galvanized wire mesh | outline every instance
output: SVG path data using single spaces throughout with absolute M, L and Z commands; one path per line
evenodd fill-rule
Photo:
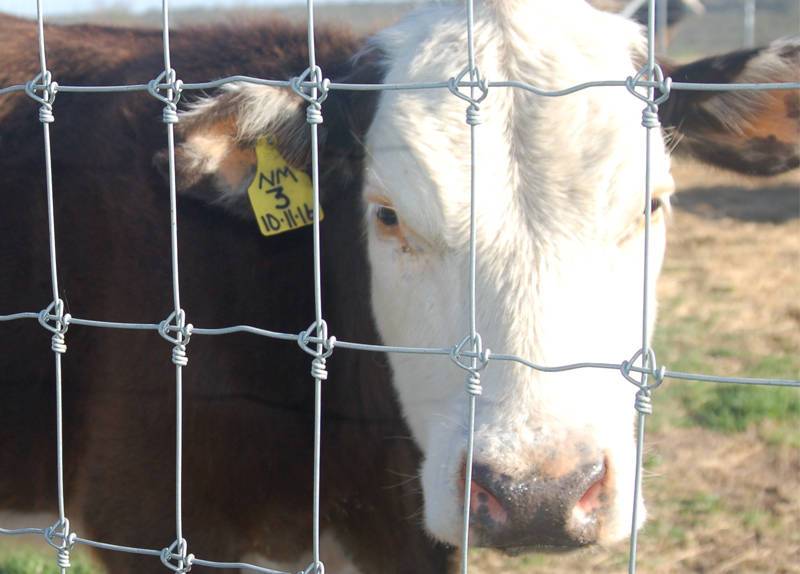
M 62 574 L 70 567 L 70 552 L 76 544 L 98 549 L 157 557 L 170 571 L 187 573 L 194 564 L 214 568 L 239 568 L 267 574 L 287 574 L 280 571 L 247 563 L 218 562 L 192 555 L 182 530 L 182 369 L 188 365 L 187 347 L 191 337 L 246 333 L 296 343 L 312 357 L 311 374 L 315 385 L 314 415 L 312 560 L 301 574 L 324 574 L 319 542 L 320 460 L 322 382 L 327 379 L 326 362 L 335 348 L 363 351 L 448 357 L 466 372 L 466 390 L 469 403 L 467 457 L 462 529 L 461 572 L 468 573 L 470 494 L 475 413 L 481 390 L 480 373 L 490 361 L 512 361 L 541 372 L 562 372 L 583 369 L 616 370 L 638 389 L 634 406 L 638 414 L 635 489 L 630 544 L 629 572 L 636 572 L 637 529 L 636 500 L 640 489 L 646 416 L 652 412 L 651 393 L 667 378 L 697 381 L 800 388 L 799 380 L 748 378 L 673 371 L 659 365 L 649 342 L 647 304 L 652 183 L 650 173 L 652 138 L 661 136 L 657 107 L 667 99 L 672 90 L 722 91 L 800 89 L 800 82 L 749 84 L 678 83 L 665 78 L 655 59 L 656 1 L 648 0 L 648 61 L 636 77 L 589 82 L 554 90 L 544 90 L 520 80 L 486 81 L 479 72 L 473 42 L 473 0 L 467 0 L 467 64 L 458 76 L 437 82 L 394 84 L 352 84 L 329 82 L 316 64 L 314 36 L 314 1 L 307 1 L 308 67 L 302 75 L 288 80 L 233 76 L 201 83 L 182 83 L 171 65 L 169 41 L 169 2 L 162 0 L 162 35 L 164 68 L 149 84 L 92 86 L 56 84 L 47 68 L 42 0 L 37 0 L 38 49 L 41 71 L 29 83 L 0 88 L 0 95 L 23 92 L 40 104 L 38 116 L 43 128 L 52 300 L 42 311 L 0 315 L 0 322 L 35 319 L 51 333 L 55 365 L 58 521 L 44 528 L 0 529 L 0 536 L 40 535 L 56 550 L 56 562 Z M 480 105 L 490 89 L 522 89 L 544 97 L 562 97 L 582 90 L 621 86 L 644 102 L 643 121 L 647 163 L 644 187 L 645 221 L 641 347 L 628 359 L 616 363 L 586 362 L 558 366 L 541 365 L 511 354 L 491 354 L 483 345 L 476 319 L 476 171 L 479 165 L 478 128 L 481 122 Z M 319 209 L 319 167 L 317 127 L 322 120 L 322 105 L 330 90 L 370 91 L 447 89 L 467 103 L 466 121 L 470 128 L 471 160 L 469 275 L 467 279 L 469 332 L 458 344 L 436 348 L 397 347 L 336 340 L 328 334 L 322 308 Z M 174 124 L 180 120 L 176 108 L 182 92 L 215 88 L 234 82 L 290 88 L 307 102 L 307 119 L 311 135 L 311 173 L 314 209 L 313 228 L 314 319 L 308 329 L 298 334 L 278 332 L 248 325 L 200 329 L 189 324 L 180 303 L 178 264 Z M 49 126 L 54 120 L 54 103 L 57 92 L 104 93 L 146 91 L 164 104 L 163 115 L 168 145 L 173 312 L 159 324 L 113 322 L 74 317 L 64 312 L 64 303 L 59 297 Z M 93 328 L 154 331 L 171 343 L 176 385 L 175 538 L 160 549 L 147 549 L 106 543 L 81 537 L 71 530 L 64 503 L 61 357 L 67 350 L 65 334 L 71 325 Z

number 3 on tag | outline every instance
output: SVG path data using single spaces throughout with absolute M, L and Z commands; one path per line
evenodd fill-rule
M 248 188 L 248 195 L 261 233 L 265 236 L 275 235 L 313 224 L 313 193 L 312 182 L 306 173 L 289 165 L 276 146 L 273 139 L 260 138 L 256 144 L 257 166 L 254 178 Z M 320 209 L 319 219 L 323 220 L 324 214 Z

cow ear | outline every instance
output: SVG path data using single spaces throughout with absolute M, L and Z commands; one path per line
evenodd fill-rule
M 263 86 L 231 84 L 215 96 L 203 98 L 191 104 L 180 116 L 175 154 L 176 183 L 179 194 L 218 206 L 240 217 L 252 217 L 247 190 L 256 170 L 257 160 L 255 148 L 259 138 L 269 138 L 289 165 L 304 171 L 309 161 L 309 134 L 302 100 L 289 90 Z M 166 149 L 156 153 L 154 161 L 157 168 L 165 175 L 168 169 L 168 157 Z
M 659 116 L 678 153 L 690 154 L 705 162 L 730 170 L 750 175 L 774 175 L 800 167 L 800 90 L 738 91 L 718 92 L 673 90 L 667 102 L 660 107 Z M 676 67 L 665 66 L 665 72 L 676 82 L 731 83 L 761 83 L 796 82 L 800 80 L 800 37 L 778 41 L 765 48 L 745 50 L 706 59 Z

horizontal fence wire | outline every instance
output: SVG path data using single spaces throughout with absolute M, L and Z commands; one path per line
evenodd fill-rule
M 493 353 L 490 360 L 519 363 L 536 371 L 551 373 L 588 369 L 623 370 L 638 374 L 659 375 L 666 379 L 720 383 L 800 388 L 800 379 L 781 379 L 714 375 L 677 371 L 666 369 L 645 368 L 622 361 L 618 363 L 591 361 L 561 365 L 543 365 L 513 354 Z M 315 344 L 322 343 L 323 339 L 310 335 L 273 331 L 249 325 L 235 325 L 215 328 L 193 327 L 192 336 L 218 336 L 239 333 L 245 333 L 277 340 L 298 342 L 302 336 L 308 343 Z M 457 345 L 449 347 L 421 347 L 369 344 L 337 339 L 335 343 L 335 349 L 400 354 L 435 355 L 449 357 L 456 351 Z M 68 324 L 95 328 L 140 331 L 158 331 L 161 327 L 159 323 L 140 323 L 93 320 L 70 316 Z M 24 312 L 7 315 L 0 315 L 0 322 L 27 319 L 37 319 L 42 312 Z M 458 354 L 466 358 L 477 358 L 478 354 L 468 350 L 463 350 Z M 170 327 L 169 331 L 174 331 L 174 327 Z
M 592 88 L 609 87 L 618 87 L 625 88 L 630 85 L 629 80 L 603 80 L 584 82 L 556 90 L 547 90 L 523 81 L 515 80 L 491 80 L 487 82 L 488 88 L 511 88 L 523 90 L 544 97 L 561 97 Z M 723 92 L 790 90 L 800 89 L 800 82 L 741 83 L 671 82 L 671 90 Z M 380 84 L 331 82 L 327 85 L 329 91 L 409 91 L 450 89 L 450 80 L 436 82 L 413 82 Z M 206 82 L 181 84 L 182 91 L 201 91 L 223 87 L 228 84 L 239 83 L 272 87 L 292 88 L 293 80 L 268 79 L 249 76 L 229 76 L 217 80 Z M 66 85 L 57 85 L 57 92 L 72 93 L 108 93 L 147 92 L 151 86 L 146 84 L 94 86 Z M 0 95 L 26 92 L 29 84 L 17 84 L 0 89 Z M 663 87 L 660 82 L 639 80 L 633 85 L 638 88 Z M 479 83 L 468 80 L 461 80 L 455 84 L 460 88 L 479 88 Z M 297 84 L 304 89 L 319 87 L 318 82 L 302 81 Z M 155 86 L 160 90 L 168 89 L 173 85 L 168 83 L 159 83 Z M 29 86 L 39 92 L 46 86 L 35 82 Z
M 291 574 L 248 563 L 211 561 L 194 556 L 182 536 L 181 505 L 182 386 L 181 373 L 187 362 L 186 349 L 190 336 L 217 336 L 242 333 L 297 343 L 313 357 L 312 368 L 315 386 L 313 489 L 312 563 L 299 574 L 325 574 L 319 546 L 319 498 L 321 455 L 321 382 L 326 379 L 325 360 L 333 349 L 447 357 L 466 370 L 469 402 L 468 456 L 471 461 L 476 400 L 480 392 L 480 371 L 489 359 L 488 348 L 484 352 L 476 322 L 475 278 L 476 258 L 476 232 L 475 171 L 478 158 L 476 128 L 480 121 L 478 104 L 488 89 L 501 88 L 522 90 L 544 97 L 562 97 L 589 89 L 612 87 L 624 88 L 646 102 L 651 121 L 643 123 L 647 134 L 645 205 L 649 207 L 651 195 L 649 146 L 658 128 L 656 90 L 664 101 L 671 90 L 726 92 L 800 89 L 800 82 L 729 84 L 673 81 L 661 78 L 654 57 L 656 0 L 642 0 L 629 4 L 638 8 L 648 2 L 648 61 L 646 73 L 620 80 L 590 81 L 555 90 L 544 90 L 526 82 L 514 80 L 487 81 L 479 76 L 473 45 L 473 0 L 467 0 L 467 66 L 458 77 L 438 82 L 379 84 L 355 84 L 324 81 L 315 60 L 313 0 L 307 0 L 307 22 L 309 67 L 301 77 L 283 80 L 236 75 L 200 83 L 181 83 L 171 66 L 169 46 L 169 0 L 162 0 L 162 34 L 164 69 L 154 80 L 139 84 L 97 86 L 57 85 L 46 66 L 42 2 L 37 0 L 38 43 L 41 73 L 27 83 L 0 88 L 0 96 L 23 93 L 41 104 L 40 117 L 45 135 L 45 162 L 53 301 L 41 311 L 0 315 L 0 322 L 35 319 L 53 334 L 53 348 L 56 364 L 58 522 L 47 528 L 0 529 L 0 536 L 41 535 L 57 550 L 57 563 L 62 574 L 69 568 L 69 552 L 74 545 L 160 558 L 164 566 L 176 572 L 187 572 L 194 564 L 218 569 L 235 568 L 268 574 Z M 449 347 L 432 348 L 395 346 L 344 341 L 329 337 L 322 313 L 321 287 L 317 126 L 322 120 L 321 105 L 329 90 L 366 91 L 436 90 L 448 89 L 469 103 L 467 118 L 471 133 L 469 315 L 470 333 L 464 340 Z M 177 241 L 177 207 L 174 158 L 174 123 L 178 122 L 177 103 L 181 93 L 219 88 L 235 83 L 290 88 L 309 103 L 307 118 L 311 134 L 312 178 L 314 198 L 314 322 L 307 330 L 297 334 L 279 332 L 248 325 L 207 328 L 189 326 L 180 305 Z M 106 93 L 147 92 L 165 103 L 163 120 L 167 127 L 170 198 L 170 231 L 174 311 L 166 320 L 155 323 L 120 322 L 73 317 L 65 313 L 58 294 L 52 179 L 48 125 L 52 120 L 53 99 L 57 93 Z M 83 538 L 70 531 L 64 505 L 60 357 L 65 351 L 64 332 L 72 326 L 105 329 L 153 331 L 174 344 L 172 359 L 176 369 L 176 540 L 163 549 L 148 549 L 107 543 Z M 638 413 L 637 459 L 634 501 L 640 488 L 645 415 L 651 412 L 650 391 L 665 379 L 688 380 L 716 383 L 800 388 L 800 380 L 739 377 L 673 371 L 658 365 L 649 346 L 647 297 L 648 287 L 650 208 L 645 208 L 645 233 L 642 347 L 631 358 L 618 363 L 585 362 L 553 366 L 541 365 L 513 354 L 491 353 L 491 360 L 517 363 L 536 371 L 552 373 L 585 369 L 618 370 L 624 378 L 638 387 L 636 409 Z M 466 574 L 469 527 L 469 479 L 467 477 L 464 501 L 462 556 L 462 572 Z M 635 502 L 632 519 L 629 572 L 636 571 L 637 528 Z M 637 95 L 639 87 L 647 91 L 647 97 Z M 460 91 L 468 88 L 469 97 Z

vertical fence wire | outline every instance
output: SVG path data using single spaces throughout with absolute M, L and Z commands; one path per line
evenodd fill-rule
M 651 367 L 655 367 L 649 343 L 650 242 L 652 202 L 652 147 L 655 130 L 659 129 L 657 107 L 650 103 L 655 99 L 655 88 L 650 85 L 647 89 L 648 104 L 643 113 L 643 125 L 645 129 L 645 183 L 644 214 L 645 220 L 643 257 L 641 348 L 639 352 L 643 369 L 647 367 L 649 361 Z M 636 455 L 633 500 L 631 522 L 629 562 L 628 566 L 629 574 L 636 574 L 638 538 L 638 502 L 641 489 L 643 455 L 645 436 L 645 424 L 649 401 L 648 375 L 642 372 L 641 385 L 637 393 L 636 409 L 637 415 Z M 656 79 L 655 41 L 656 23 L 656 0 L 648 0 L 647 53 L 647 61 L 646 68 L 648 77 L 651 81 Z
M 479 78 L 476 62 L 474 42 L 474 0 L 466 0 L 466 16 L 468 72 L 472 84 L 469 89 L 469 105 L 467 109 L 467 121 L 470 133 L 470 211 L 468 293 L 468 310 L 469 340 L 473 353 L 479 353 L 478 342 L 476 292 L 476 191 L 477 137 L 476 130 L 479 118 L 475 83 Z M 475 426 L 477 397 L 480 393 L 477 356 L 470 358 L 470 370 L 467 376 L 467 398 L 468 402 L 467 439 L 465 463 L 461 555 L 461 573 L 467 574 L 469 566 L 469 538 Z
M 323 319 L 321 273 L 320 203 L 319 174 L 318 125 L 322 122 L 321 102 L 327 94 L 319 94 L 319 88 L 324 87 L 322 73 L 316 63 L 314 9 L 314 0 L 307 0 L 307 23 L 308 75 L 315 80 L 315 84 L 310 90 L 310 100 L 307 109 L 307 120 L 310 130 L 311 172 L 313 199 L 313 265 L 315 329 L 319 341 L 316 346 L 316 355 L 312 362 L 312 374 L 314 381 L 313 475 L 312 514 L 312 563 L 306 570 L 315 574 L 324 574 L 324 567 L 320 553 L 320 503 L 321 457 L 322 393 L 322 381 L 328 378 L 325 369 L 324 346 L 327 342 L 327 329 Z
M 56 457 L 58 521 L 44 531 L 46 540 L 57 552 L 56 562 L 61 574 L 65 574 L 70 565 L 69 554 L 74 536 L 70 533 L 68 520 L 66 516 L 64 484 L 63 395 L 62 364 L 61 356 L 66 350 L 64 335 L 67 329 L 69 316 L 64 314 L 64 306 L 59 296 L 58 274 L 55 229 L 55 213 L 52 168 L 52 160 L 49 124 L 54 121 L 52 109 L 57 84 L 51 81 L 51 74 L 47 68 L 44 27 L 44 9 L 42 0 L 37 0 L 37 33 L 41 83 L 43 87 L 40 102 L 39 119 L 42 124 L 44 149 L 48 231 L 52 301 L 48 309 L 52 309 L 52 315 L 46 310 L 40 315 L 40 321 L 53 333 L 51 346 L 54 354 L 56 406 Z M 49 320 L 54 320 L 54 326 L 49 326 Z
M 169 218 L 173 311 L 171 315 L 175 322 L 175 331 L 173 356 L 175 368 L 175 541 L 163 551 L 162 558 L 164 565 L 178 572 L 183 572 L 192 566 L 187 563 L 187 543 L 183 535 L 182 506 L 183 412 L 183 384 L 182 377 L 183 367 L 187 366 L 186 347 L 188 340 L 184 312 L 181 307 L 180 295 L 176 187 L 174 125 L 177 121 L 175 106 L 180 88 L 171 64 L 169 10 L 169 0 L 162 0 L 162 43 L 164 70 L 163 74 L 164 80 L 169 86 L 166 91 L 165 105 L 163 118 L 166 128 L 168 150 L 168 177 L 170 209 Z M 171 566 L 172 558 L 176 558 L 176 567 Z M 167 325 L 172 321 L 168 318 Z

